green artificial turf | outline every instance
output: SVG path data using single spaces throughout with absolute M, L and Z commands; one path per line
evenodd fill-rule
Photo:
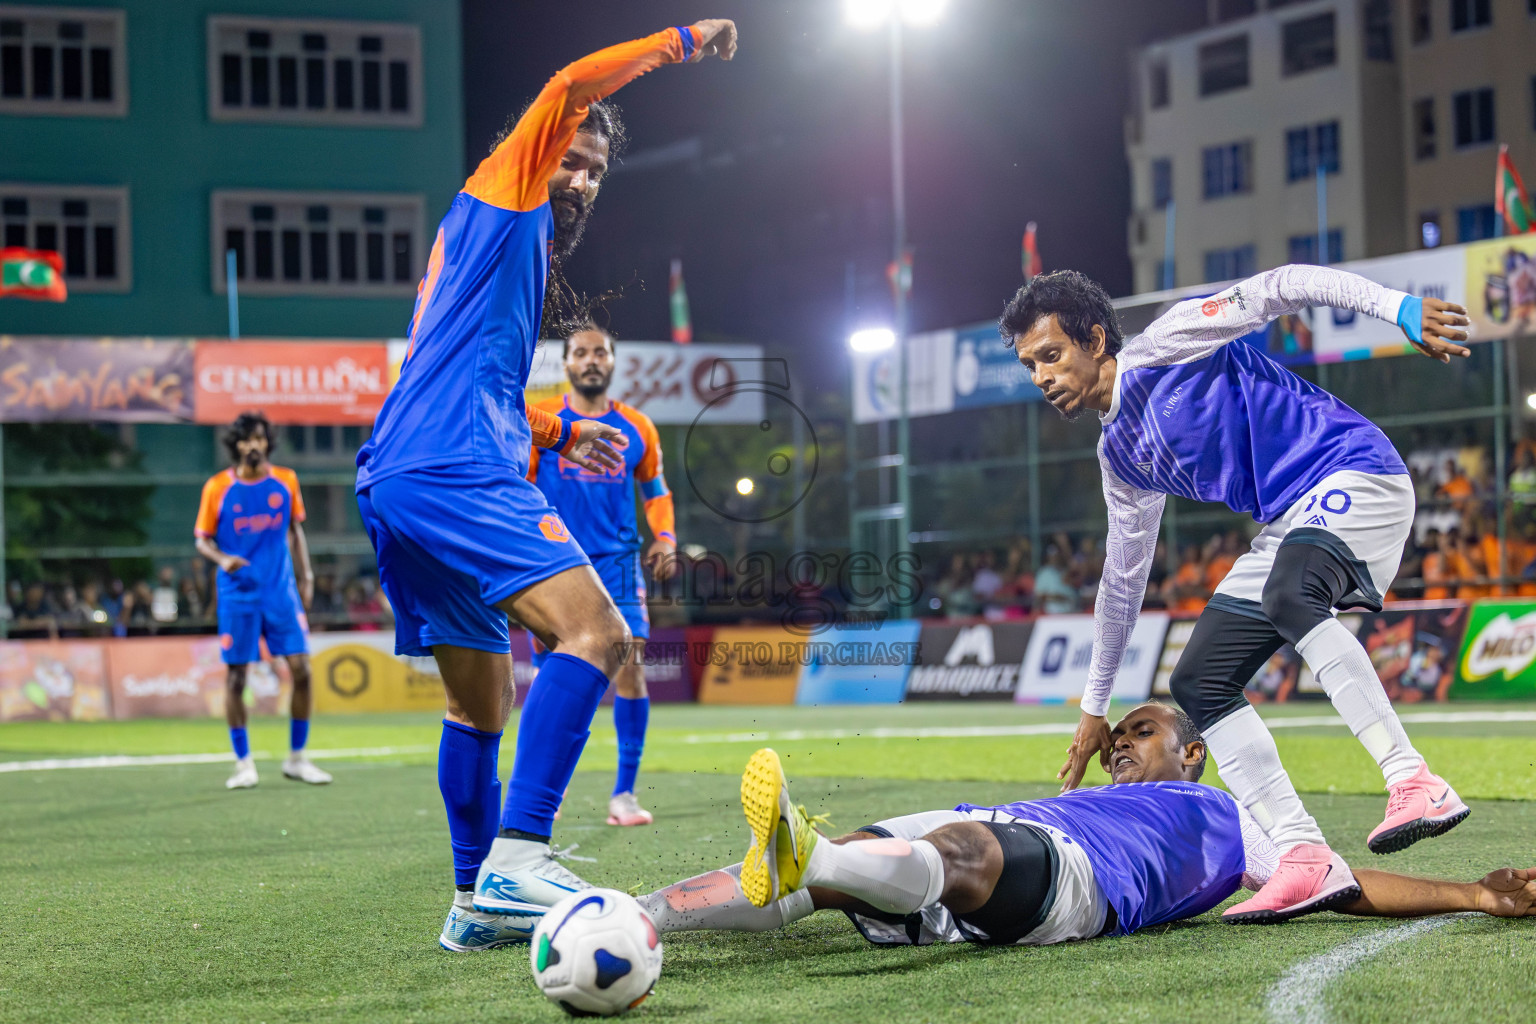
M 435 945 L 451 892 L 445 822 L 433 767 L 437 731 L 430 715 L 320 719 L 312 745 L 320 749 L 395 747 L 414 752 L 329 761 L 336 784 L 316 789 L 284 781 L 268 760 L 256 791 L 225 792 L 226 763 L 0 773 L 0 1022 L 558 1021 L 564 1017 L 536 992 L 522 948 L 452 956 Z M 664 973 L 655 995 L 629 1019 L 700 1022 L 1146 1020 L 1266 1021 L 1266 992 L 1305 959 L 1400 924 L 1323 914 L 1276 928 L 1229 928 L 1210 915 L 1134 936 L 1040 949 L 956 947 L 872 949 L 838 915 L 820 914 L 779 933 L 668 935 Z M 925 708 L 740 709 L 657 707 L 640 798 L 658 814 L 653 828 L 616 830 L 603 825 L 613 752 L 610 727 L 600 720 L 555 838 L 596 861 L 573 864 L 597 884 L 644 890 L 739 859 L 745 843 L 733 776 L 758 739 L 717 740 L 730 733 L 765 732 L 786 757 L 796 800 L 830 814 L 838 830 L 918 809 L 1046 796 L 1067 735 L 961 738 L 782 738 L 788 733 L 1071 722 L 1072 710 L 938 705 Z M 1474 815 L 1453 833 L 1385 859 L 1368 855 L 1363 840 L 1385 806 L 1374 767 L 1343 728 L 1277 729 L 1283 755 L 1333 844 L 1354 864 L 1468 879 L 1500 864 L 1536 865 L 1536 803 L 1487 797 L 1529 795 L 1536 725 L 1526 722 L 1408 726 L 1417 743 L 1471 800 Z M 1536 1001 L 1536 922 L 1465 918 L 1387 948 L 1331 981 L 1322 998 L 1330 1020 L 1392 1022 L 1529 1020 Z M 218 752 L 225 738 L 217 722 L 0 725 L 0 759 Z M 281 720 L 260 720 L 252 731 L 257 750 L 278 754 L 285 738 Z

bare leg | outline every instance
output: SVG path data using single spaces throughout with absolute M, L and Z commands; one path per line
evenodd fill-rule
M 227 666 L 225 697 L 225 709 L 226 721 L 230 728 L 245 728 L 247 723 L 247 713 L 244 701 L 244 696 L 247 674 L 247 665 L 242 664 Z
M 287 656 L 292 682 L 291 719 L 306 721 L 311 717 L 312 705 L 312 696 L 311 673 L 308 655 L 304 654 Z

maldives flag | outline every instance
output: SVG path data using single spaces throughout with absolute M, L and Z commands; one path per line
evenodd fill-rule
M 18 247 L 0 248 L 0 297 L 16 297 L 47 301 L 63 302 L 67 298 L 62 259 L 57 252 L 29 249 Z
M 679 344 L 690 344 L 692 339 L 691 319 L 687 295 L 683 279 L 681 259 L 673 259 L 670 266 L 669 285 L 669 302 L 671 321 L 671 333 L 673 342 Z
M 1027 283 L 1034 277 L 1042 273 L 1042 263 L 1037 247 L 1036 236 L 1037 224 L 1032 221 L 1027 223 L 1022 244 L 1022 266 L 1024 279 Z
M 1507 234 L 1519 234 L 1536 231 L 1536 214 L 1528 197 L 1521 179 L 1508 154 L 1507 145 L 1501 145 L 1497 162 L 1495 207 L 1505 224 Z

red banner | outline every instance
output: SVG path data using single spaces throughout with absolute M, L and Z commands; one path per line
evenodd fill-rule
M 47 642 L 0 642 L 0 721 L 55 720 L 100 720 L 108 717 L 108 700 L 104 645 L 100 642 L 82 641 Z
M 146 422 L 180 422 L 191 418 L 192 343 L 181 341 L 116 339 L 0 338 L 0 422 L 85 421 Z
M 153 638 L 113 641 L 106 649 L 110 680 L 112 717 L 119 719 L 150 717 L 222 717 L 227 668 L 221 660 L 218 636 Z M 288 708 L 286 663 L 281 660 L 254 663 L 248 668 L 246 702 L 256 714 L 279 714 Z
M 261 409 L 275 422 L 294 424 L 372 424 L 390 387 L 387 352 L 385 344 L 308 341 L 223 342 L 201 341 L 196 346 L 195 366 L 194 421 L 215 424 L 231 422 L 242 410 Z

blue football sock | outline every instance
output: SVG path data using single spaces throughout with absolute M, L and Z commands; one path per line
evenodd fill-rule
M 230 727 L 229 732 L 233 750 L 237 758 L 242 760 L 248 757 L 250 752 L 247 730 L 245 727 Z
M 613 707 L 613 714 L 618 746 L 618 767 L 613 794 L 633 793 L 639 766 L 642 758 L 649 708 L 649 697 L 631 699 L 616 695 Z
M 439 787 L 446 807 L 453 853 L 456 885 L 472 885 L 495 837 L 500 798 L 500 783 L 496 769 L 502 733 L 486 733 L 465 725 L 444 720 L 439 752 L 438 773 Z
M 552 830 L 553 819 L 589 735 L 591 720 L 610 682 L 602 672 L 585 661 L 563 653 L 551 653 L 540 670 L 521 713 L 516 752 L 507 802 L 501 817 L 501 829 L 547 839 Z
M 306 746 L 310 721 L 306 720 L 293 719 L 290 723 L 290 749 L 294 752 L 302 751 Z

